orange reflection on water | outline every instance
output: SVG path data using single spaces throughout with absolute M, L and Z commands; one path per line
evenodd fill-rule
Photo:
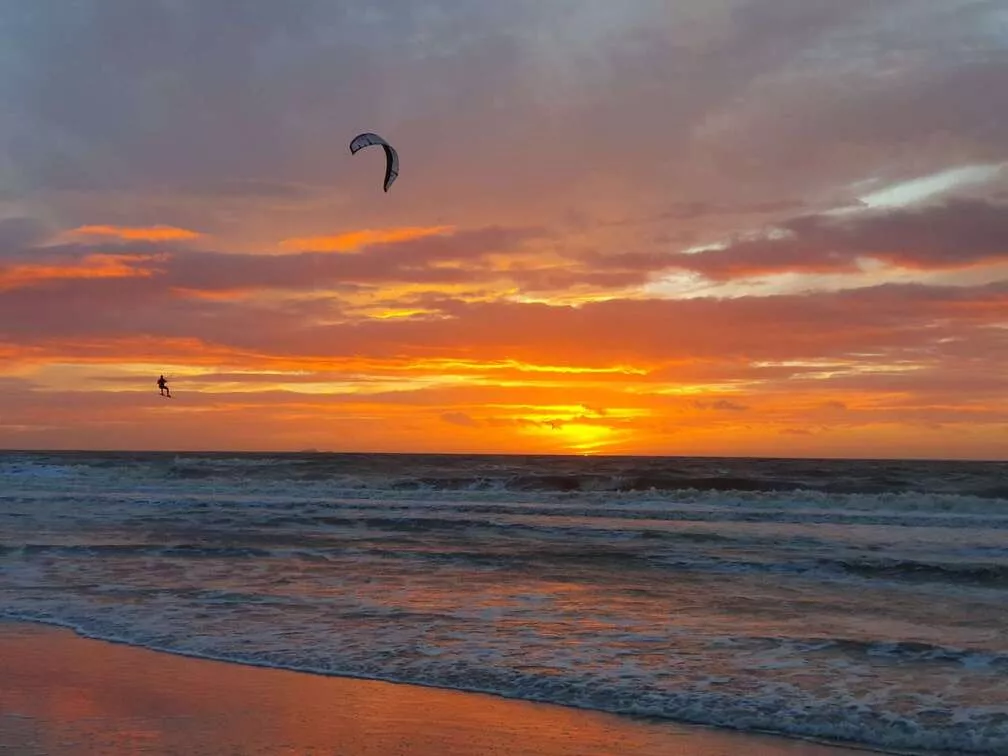
M 334 753 L 358 756 L 481 754 L 693 754 L 711 756 L 738 754 L 833 756 L 850 751 L 772 738 L 750 737 L 695 728 L 646 723 L 572 709 L 413 686 L 312 675 L 191 659 L 84 639 L 62 630 L 10 624 L 0 626 L 0 741 L 20 752 L 43 752 L 51 755 L 172 753 L 201 754 L 260 753 L 279 754 Z

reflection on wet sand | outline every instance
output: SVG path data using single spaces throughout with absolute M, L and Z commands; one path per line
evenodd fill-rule
M 421 687 L 313 675 L 186 658 L 81 638 L 66 630 L 9 623 L 0 625 L 0 744 L 14 754 L 236 754 L 346 754 L 350 756 L 389 756 L 395 754 L 526 754 L 539 756 L 625 754 L 691 754 L 715 756 L 743 753 L 765 755 L 839 756 L 853 751 L 801 742 L 639 721 L 573 709 Z

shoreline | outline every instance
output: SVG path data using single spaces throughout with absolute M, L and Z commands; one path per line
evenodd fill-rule
M 358 678 L 326 675 L 201 658 L 81 636 L 72 629 L 43 623 L 0 620 L 0 731 L 0 750 L 13 753 L 82 754 L 134 749 L 150 753 L 222 754 L 227 753 L 336 753 L 358 756 L 377 754 L 541 754 L 545 756 L 678 753 L 717 756 L 745 753 L 761 756 L 836 756 L 879 752 L 855 744 L 819 742 L 781 736 L 629 717 L 553 704 L 510 699 L 498 695 Z

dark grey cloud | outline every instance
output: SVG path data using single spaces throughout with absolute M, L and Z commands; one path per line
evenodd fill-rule
M 615 277 L 622 273 L 626 281 L 645 280 L 652 274 L 673 269 L 692 271 L 716 280 L 789 272 L 810 273 L 857 272 L 863 260 L 873 260 L 896 266 L 926 270 L 960 269 L 973 266 L 1008 262 L 1008 205 L 980 199 L 953 198 L 940 203 L 837 215 L 810 215 L 795 217 L 778 225 L 773 235 L 767 234 L 762 238 L 737 240 L 723 248 L 688 254 L 655 251 L 643 253 L 607 254 L 595 253 L 584 258 L 588 268 L 611 273 Z
M 362 167 L 347 161 L 346 142 L 358 129 L 386 130 L 403 147 L 403 186 L 427 187 L 411 196 L 411 205 L 430 209 L 444 202 L 486 207 L 502 198 L 516 204 L 533 189 L 557 203 L 578 202 L 602 173 L 645 205 L 661 193 L 678 202 L 772 204 L 877 171 L 898 176 L 1005 153 L 1003 98 L 988 96 L 1005 85 L 1004 42 L 989 30 L 997 24 L 998 4 L 963 0 L 846 0 L 690 0 L 673 4 L 649 0 L 619 6 L 597 0 L 518 0 L 502 3 L 455 0 L 384 0 L 358 5 L 311 0 L 227 2 L 223 0 L 79 0 L 7 4 L 0 30 L 4 61 L 0 82 L 8 115 L 0 129 L 5 189 L 23 192 L 172 189 L 183 193 L 245 192 L 246 199 L 287 197 L 305 185 L 344 190 Z
M 23 254 L 25 250 L 33 247 L 47 239 L 53 232 L 52 228 L 38 219 L 27 217 L 12 217 L 0 220 L 0 259 L 15 257 Z

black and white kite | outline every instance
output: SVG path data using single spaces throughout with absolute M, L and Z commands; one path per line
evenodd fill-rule
M 352 139 L 349 146 L 351 154 L 355 154 L 364 147 L 379 145 L 383 147 L 386 157 L 386 168 L 383 186 L 384 191 L 388 192 L 389 188 L 398 176 L 399 164 L 397 152 L 390 144 L 377 134 L 366 132 L 358 135 Z

